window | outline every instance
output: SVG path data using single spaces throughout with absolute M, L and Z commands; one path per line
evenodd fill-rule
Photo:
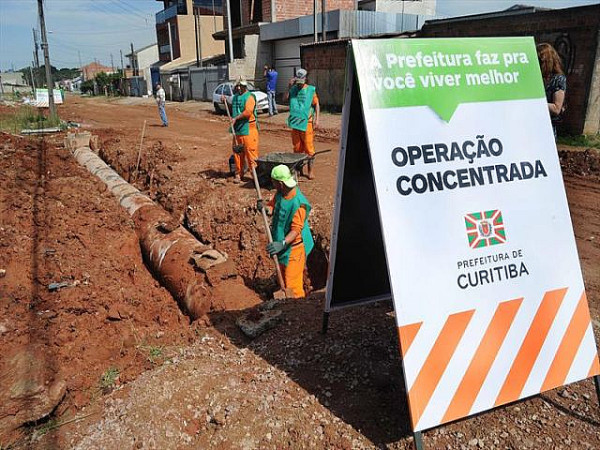
M 217 87 L 216 92 L 217 95 L 222 95 L 223 93 L 223 87 L 225 86 L 221 85 Z
M 234 59 L 243 59 L 245 56 L 245 50 L 244 46 L 245 46 L 244 38 L 243 37 L 239 38 L 233 39 L 233 55 Z
M 231 85 L 227 84 L 228 85 L 224 85 L 224 89 L 223 89 L 225 97 L 226 96 L 232 96 Z

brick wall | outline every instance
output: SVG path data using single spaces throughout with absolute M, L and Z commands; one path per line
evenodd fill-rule
M 314 2 L 310 0 L 299 1 L 297 0 L 276 0 L 276 17 L 277 21 L 281 21 L 296 18 L 302 16 L 313 14 Z M 351 10 L 355 9 L 355 0 L 327 0 L 327 11 L 339 10 Z M 322 0 L 318 0 L 318 12 L 321 12 Z M 265 0 L 269 3 L 270 3 L 270 0 Z
M 300 49 L 301 61 L 302 67 L 308 71 L 308 82 L 316 87 L 320 102 L 322 108 L 332 111 L 340 111 L 343 104 L 344 96 L 345 70 L 348 40 L 340 40 L 323 43 L 302 45 Z
M 546 11 L 522 15 L 439 23 L 434 22 L 426 23 L 420 32 L 418 37 L 464 37 L 487 36 L 534 36 L 537 43 L 548 42 L 552 44 L 559 50 L 565 61 L 567 76 L 567 91 L 566 95 L 567 109 L 564 122 L 558 130 L 572 134 L 593 133 L 599 132 L 600 112 L 600 95 L 596 91 L 600 83 L 600 59 L 599 50 L 600 28 L 600 5 L 589 6 L 551 11 Z

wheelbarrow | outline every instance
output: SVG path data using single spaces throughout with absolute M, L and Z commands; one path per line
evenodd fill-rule
M 297 179 L 297 175 L 305 164 L 311 159 L 306 153 L 273 152 L 257 158 L 257 174 L 260 185 L 264 187 L 271 187 L 271 179 L 270 175 L 273 168 L 278 165 L 283 164 L 287 166 L 294 177 Z M 313 158 L 319 154 L 330 152 L 331 150 L 329 149 L 316 152 L 312 157 Z

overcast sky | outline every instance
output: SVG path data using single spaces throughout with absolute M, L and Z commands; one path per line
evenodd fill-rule
M 104 65 L 110 66 L 112 53 L 114 66 L 120 67 L 120 50 L 125 54 L 130 52 L 130 42 L 136 49 L 155 42 L 155 13 L 162 9 L 162 2 L 155 0 L 45 0 L 46 27 L 49 32 L 50 56 L 52 65 L 59 67 L 79 67 L 96 59 Z M 33 41 L 32 28 L 39 28 L 37 16 L 37 0 L 0 0 L 0 69 L 5 70 L 12 68 L 19 69 L 30 65 L 33 58 Z M 600 0 L 437 0 L 438 17 L 449 17 L 501 10 L 516 4 L 561 8 L 595 4 L 599 4 Z M 43 65 L 43 55 L 40 50 L 40 60 Z

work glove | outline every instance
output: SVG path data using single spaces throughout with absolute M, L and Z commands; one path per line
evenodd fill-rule
M 262 212 L 264 209 L 264 203 L 263 199 L 258 199 L 256 205 L 257 210 L 260 212 Z
M 280 241 L 282 242 L 273 242 L 268 244 L 267 246 L 267 250 L 270 256 L 273 256 L 283 251 L 284 250 L 286 246 L 285 241 Z

